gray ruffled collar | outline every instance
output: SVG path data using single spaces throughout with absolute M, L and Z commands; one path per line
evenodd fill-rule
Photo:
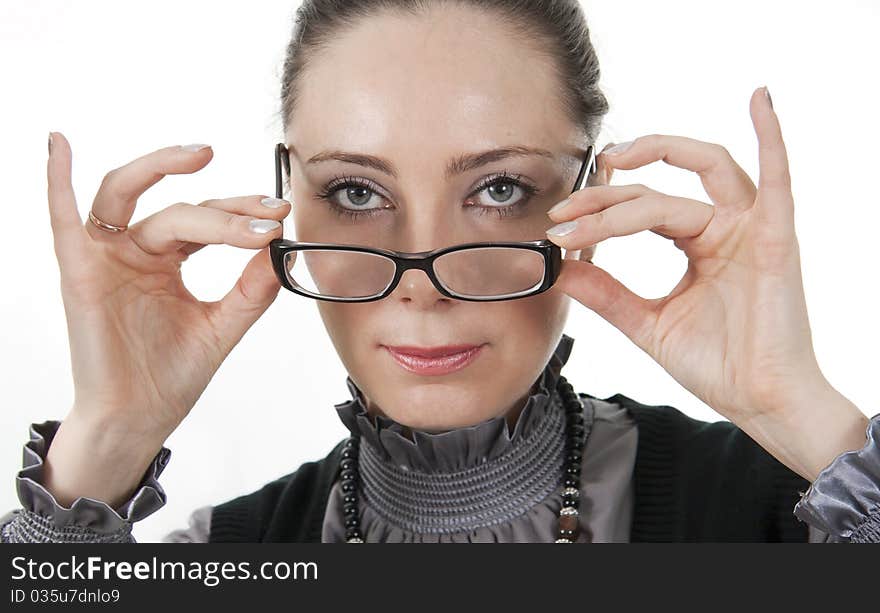
M 519 439 L 528 438 L 533 429 L 544 427 L 548 421 L 548 412 L 554 411 L 554 404 L 550 401 L 562 369 L 569 357 L 575 340 L 564 333 L 555 350 L 536 382 L 511 432 L 508 427 L 506 416 L 500 415 L 473 425 L 440 432 L 428 432 L 412 428 L 412 440 L 406 435 L 404 426 L 392 419 L 382 415 L 370 416 L 367 412 L 362 392 L 348 375 L 345 380 L 353 399 L 334 405 L 341 420 L 351 433 L 358 435 L 377 452 L 378 457 L 402 469 L 430 473 L 443 473 L 461 471 L 496 459 L 511 451 Z

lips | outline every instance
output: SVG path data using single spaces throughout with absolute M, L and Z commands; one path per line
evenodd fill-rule
M 389 353 L 398 365 L 411 372 L 421 375 L 442 375 L 452 373 L 465 367 L 474 361 L 479 355 L 484 345 L 451 345 L 431 347 L 397 346 L 383 346 Z
M 466 352 L 478 347 L 478 345 L 466 344 L 461 344 L 457 345 L 452 345 L 429 347 L 405 346 L 387 346 L 387 348 L 399 354 L 407 355 L 424 358 L 437 358 Z

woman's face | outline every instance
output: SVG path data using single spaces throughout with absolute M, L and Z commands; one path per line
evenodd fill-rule
M 365 20 L 355 29 L 341 34 L 315 56 L 301 77 L 301 94 L 285 137 L 290 151 L 294 227 L 297 240 L 368 245 L 409 252 L 425 251 L 466 242 L 543 239 L 551 223 L 545 211 L 571 193 L 585 145 L 581 131 L 566 118 L 558 101 L 560 88 L 546 59 L 493 16 L 470 9 L 443 8 L 424 18 L 386 15 Z M 507 412 L 512 423 L 561 337 L 570 304 L 567 296 L 554 288 L 529 298 L 485 303 L 461 301 L 442 296 L 422 270 L 408 270 L 393 293 L 383 300 L 350 304 L 316 301 L 320 314 L 346 370 L 364 394 L 369 412 L 385 415 L 409 427 L 437 431 L 466 426 Z M 401 366 L 384 346 L 434 347 L 459 344 L 482 345 L 479 355 L 464 368 L 442 375 L 417 374 Z M 489 156 L 462 165 L 472 154 L 510 147 L 541 149 L 550 153 Z M 386 166 L 334 159 L 333 153 L 365 155 L 383 159 Z M 504 173 L 520 180 L 481 188 L 481 182 Z M 356 183 L 325 194 L 348 180 Z M 567 252 L 565 258 L 578 258 L 579 252 Z

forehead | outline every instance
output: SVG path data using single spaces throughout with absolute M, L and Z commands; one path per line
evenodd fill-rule
M 421 16 L 382 14 L 364 20 L 353 29 L 343 32 L 314 56 L 300 80 L 300 98 L 291 118 L 287 139 L 302 154 L 311 155 L 319 149 L 334 147 L 400 156 L 421 156 L 500 146 L 513 142 L 555 149 L 578 146 L 577 128 L 566 118 L 559 103 L 560 83 L 550 61 L 530 44 L 523 43 L 524 33 L 501 23 L 497 17 L 476 10 L 444 8 Z

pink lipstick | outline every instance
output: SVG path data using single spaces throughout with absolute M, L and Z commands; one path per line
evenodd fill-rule
M 398 346 L 383 346 L 400 366 L 409 371 L 421 375 L 445 375 L 462 369 L 474 361 L 480 353 L 484 345 L 472 345 L 451 345 L 432 347 Z

